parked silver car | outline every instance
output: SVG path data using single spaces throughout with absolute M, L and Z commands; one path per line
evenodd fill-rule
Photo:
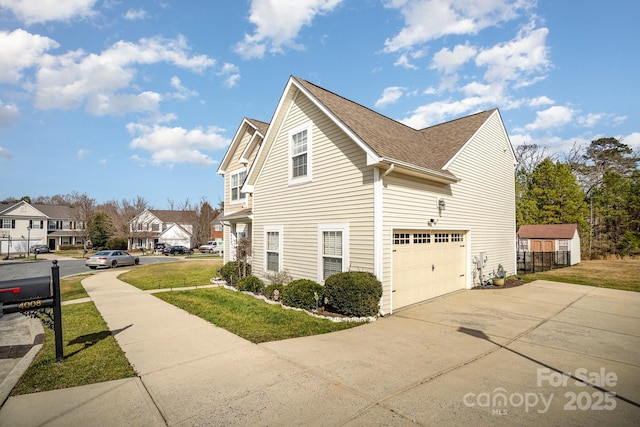
M 42 253 L 49 253 L 50 251 L 48 246 L 46 245 L 32 245 L 29 252 L 37 254 Z
M 115 268 L 119 266 L 130 265 L 139 265 L 139 257 L 131 255 L 127 252 L 122 250 L 103 250 L 105 251 L 100 251 L 87 258 L 85 265 L 92 269 L 95 269 L 99 267 L 111 268 Z

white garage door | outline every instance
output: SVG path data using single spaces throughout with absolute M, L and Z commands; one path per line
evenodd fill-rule
M 466 256 L 465 242 L 466 236 L 463 231 L 403 230 L 395 230 L 393 237 L 393 254 L 392 259 L 393 279 L 392 305 L 394 310 L 403 307 L 457 290 L 465 288 Z

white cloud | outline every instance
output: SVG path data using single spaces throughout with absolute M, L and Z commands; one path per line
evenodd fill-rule
M 446 48 L 441 49 L 440 51 L 434 54 L 431 68 L 436 68 L 439 72 L 447 74 L 454 72 L 459 67 L 468 61 L 476 55 L 477 49 L 474 47 L 466 45 L 456 45 L 453 50 Z
M 548 50 L 546 43 L 546 39 L 548 32 L 547 28 L 532 29 L 526 28 L 519 33 L 515 39 L 508 42 L 499 44 L 491 48 L 483 50 L 477 55 L 476 65 L 480 67 L 488 67 L 484 77 L 488 81 L 518 81 L 523 86 L 531 84 L 526 81 L 526 77 L 544 72 L 550 67 L 550 62 L 547 56 Z M 537 75 L 533 78 L 539 79 Z
M 176 76 L 173 76 L 170 81 L 172 87 L 178 91 L 169 95 L 176 99 L 185 100 L 189 98 L 198 96 L 198 91 L 189 89 L 182 85 L 180 78 Z
M 127 129 L 131 135 L 138 135 L 128 145 L 133 149 L 141 149 L 151 153 L 151 163 L 157 165 L 164 164 L 172 167 L 176 164 L 187 163 L 205 167 L 217 162 L 202 151 L 218 150 L 227 147 L 230 141 L 221 135 L 222 129 L 211 127 L 205 130 L 199 128 L 188 130 L 181 127 L 170 127 L 157 125 L 151 126 L 129 122 Z
M 147 16 L 147 12 L 143 9 L 130 9 L 122 16 L 127 20 L 144 20 Z
M 217 73 L 218 76 L 223 78 L 225 83 L 225 87 L 231 88 L 237 85 L 237 83 L 240 78 L 239 68 L 232 64 L 228 63 L 224 63 L 224 64 L 220 72 Z
M 0 128 L 4 128 L 6 129 L 10 128 L 19 120 L 20 116 L 19 110 L 15 105 L 9 104 L 5 104 L 0 100 Z
M 392 86 L 394 87 L 389 87 L 385 88 L 382 95 L 375 103 L 375 107 L 383 107 L 387 105 L 392 104 L 398 101 L 404 94 L 405 88 L 397 86 Z
M 12 156 L 11 152 L 4 148 L 0 146 L 0 158 L 11 159 L 12 159 L 13 156 Z
M 58 43 L 51 39 L 40 35 L 35 35 L 21 29 L 10 32 L 0 30 L 0 83 L 19 83 L 23 76 L 22 72 L 26 69 L 36 66 L 43 53 L 49 50 L 59 47 Z
M 548 105 L 553 105 L 555 102 L 551 99 L 546 96 L 542 96 L 531 99 L 528 104 L 531 107 L 536 107 Z
M 249 21 L 257 27 L 252 35 L 245 34 L 243 40 L 235 45 L 234 50 L 245 59 L 262 58 L 266 52 L 282 54 L 284 47 L 298 49 L 302 47 L 295 41 L 303 26 L 310 26 L 314 18 L 318 15 L 329 13 L 335 9 L 343 0 L 299 0 L 295 1 L 285 0 L 252 0 L 249 17 Z
M 501 22 L 512 20 L 531 7 L 534 2 L 527 0 L 477 0 L 473 1 L 467 0 L 388 0 L 386 6 L 387 8 L 398 9 L 404 18 L 405 26 L 397 35 L 385 41 L 385 52 L 394 52 L 411 49 L 416 46 L 447 35 L 455 35 L 476 34 L 481 30 Z
M 593 127 L 604 118 L 604 114 L 600 113 L 590 113 L 585 116 L 578 117 L 577 121 L 580 126 L 592 128 Z
M 64 21 L 76 18 L 83 18 L 92 16 L 96 13 L 93 8 L 97 0 L 0 0 L 0 8 L 9 10 L 20 20 L 29 25 L 34 23 L 38 23 L 50 21 Z
M 156 111 L 161 100 L 160 95 L 154 92 L 126 93 L 131 86 L 136 73 L 135 66 L 141 64 L 152 64 L 164 62 L 199 73 L 216 64 L 214 60 L 204 55 L 190 55 L 188 46 L 183 36 L 173 39 L 165 39 L 158 37 L 141 39 L 138 43 L 119 41 L 99 54 L 87 54 L 79 49 L 59 56 L 45 55 L 41 58 L 36 83 L 36 107 L 40 109 L 74 109 L 84 105 L 90 113 L 99 115 L 110 114 L 121 114 L 133 111 Z
M 640 150 L 640 132 L 634 132 L 629 135 L 622 137 L 618 137 L 619 140 L 628 146 L 635 150 Z
M 397 66 L 402 67 L 408 69 L 418 69 L 418 67 L 411 63 L 408 55 L 406 54 L 401 54 L 397 59 L 394 64 L 394 66 Z
M 574 115 L 576 111 L 568 107 L 562 106 L 553 106 L 545 110 L 537 112 L 535 121 L 525 126 L 526 129 L 531 130 L 537 130 L 561 127 L 562 126 L 572 121 Z
M 421 106 L 414 110 L 410 117 L 400 120 L 403 123 L 416 129 L 421 129 L 439 123 L 445 122 L 451 117 L 458 117 L 466 113 L 478 111 L 482 105 L 487 102 L 481 97 L 469 97 L 462 100 L 456 101 L 440 101 Z
M 76 157 L 81 160 L 85 158 L 85 156 L 91 153 L 93 151 L 85 149 L 82 148 L 78 150 L 76 154 Z

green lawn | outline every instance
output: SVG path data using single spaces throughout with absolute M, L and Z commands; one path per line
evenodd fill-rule
M 520 277 L 526 282 L 530 282 L 538 279 L 601 287 L 623 290 L 640 291 L 640 259 L 631 259 L 629 260 L 586 260 L 574 266 L 538 273 L 522 275 Z
M 53 330 L 45 327 L 45 343 L 33 362 L 25 372 L 12 392 L 12 395 L 17 395 L 71 387 L 130 377 L 136 375 L 95 306 L 92 302 L 62 306 L 63 332 L 63 348 L 64 360 L 58 363 L 55 358 L 55 340 Z
M 194 286 L 210 285 L 210 279 L 216 276 L 218 270 L 222 265 L 222 260 L 219 258 L 208 257 L 204 259 L 195 259 L 184 261 L 161 263 L 154 264 L 133 268 L 128 272 L 120 275 L 118 279 L 144 290 L 174 288 Z
M 189 291 L 180 291 L 156 293 L 155 296 L 206 320 L 254 343 L 258 343 L 326 333 L 350 328 L 362 324 L 347 322 L 333 322 L 329 320 L 312 317 L 303 312 L 284 309 L 278 305 L 271 305 L 247 295 L 222 288 L 215 288 Z

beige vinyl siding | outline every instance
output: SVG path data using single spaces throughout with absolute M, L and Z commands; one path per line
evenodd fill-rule
M 452 186 L 452 197 L 446 199 L 447 204 L 442 221 L 438 225 L 451 223 L 461 226 L 465 226 L 471 229 L 471 256 L 477 255 L 481 252 L 486 252 L 488 257 L 486 271 L 490 272 L 502 264 L 508 274 L 514 274 L 516 267 L 515 252 L 516 248 L 515 225 L 515 198 L 514 157 L 497 112 L 487 120 L 472 140 L 448 168 L 462 181 Z
M 466 242 L 470 243 L 469 258 L 482 252 L 487 252 L 488 260 L 486 271 L 491 272 L 501 263 L 510 275 L 515 272 L 515 240 L 514 161 L 511 148 L 502 129 L 498 114 L 494 114 L 480 129 L 448 168 L 460 181 L 450 185 L 434 183 L 393 173 L 384 178 L 383 197 L 383 295 L 382 308 L 388 312 L 390 308 L 392 246 L 391 241 L 393 229 L 426 229 L 435 232 L 439 230 L 467 230 Z M 467 259 L 467 284 L 471 285 L 473 264 Z M 446 205 L 440 216 L 437 206 L 437 198 L 444 198 Z M 435 226 L 428 225 L 430 217 L 438 220 Z
M 225 172 L 225 213 L 231 213 L 244 208 L 246 203 L 248 208 L 250 205 L 250 198 L 247 194 L 247 198 L 235 201 L 231 201 L 231 176 L 235 173 L 247 167 L 251 164 L 245 166 L 239 162 L 240 157 L 244 151 L 252 136 L 249 132 L 245 132 L 242 136 L 241 141 L 238 146 L 231 159 L 229 166 Z M 252 157 L 255 157 L 256 150 L 253 150 Z M 248 159 L 250 162 L 254 159 Z
M 436 203 L 437 197 L 447 197 L 450 187 L 444 184 L 434 183 L 392 173 L 384 178 L 383 201 L 383 232 L 382 236 L 383 242 L 383 269 L 384 273 L 382 278 L 383 290 L 382 306 L 386 313 L 390 312 L 392 245 L 392 237 L 393 229 L 424 229 L 429 228 L 429 218 L 439 218 Z
M 363 151 L 311 102 L 305 96 L 299 96 L 291 106 L 271 148 L 268 160 L 260 172 L 255 186 L 254 213 L 253 270 L 256 275 L 262 275 L 264 270 L 264 227 L 268 225 L 283 225 L 283 267 L 295 278 L 319 279 L 318 225 L 344 223 L 349 225 L 349 268 L 373 272 L 373 169 L 366 166 L 366 157 Z M 289 130 L 311 122 L 311 151 L 312 181 L 295 185 L 289 185 Z

